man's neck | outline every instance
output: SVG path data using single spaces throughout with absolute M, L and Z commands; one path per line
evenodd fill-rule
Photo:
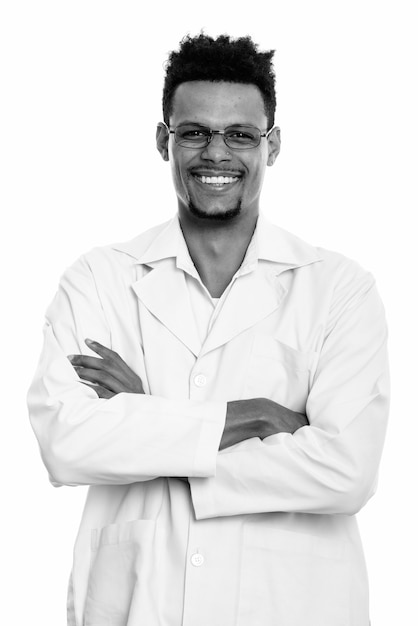
M 180 214 L 179 217 L 182 230 L 190 255 L 202 281 L 208 290 L 212 297 L 220 297 L 242 263 L 247 249 L 253 235 L 257 220 L 257 216 L 245 219 L 240 216 L 227 221 L 221 221 L 198 219 L 190 219 Z

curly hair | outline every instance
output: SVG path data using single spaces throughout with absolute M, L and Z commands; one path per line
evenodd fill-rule
M 218 82 L 222 81 L 248 84 L 252 84 L 258 87 L 262 95 L 269 128 L 273 126 L 276 105 L 275 84 L 275 76 L 272 61 L 274 50 L 259 52 L 258 47 L 249 36 L 232 39 L 227 35 L 220 35 L 215 39 L 202 33 L 194 37 L 186 36 L 180 43 L 180 51 L 171 51 L 166 66 L 166 71 L 163 90 L 163 114 L 165 123 L 169 125 L 169 118 L 172 112 L 174 95 L 177 87 L 184 82 L 193 81 L 211 81 Z

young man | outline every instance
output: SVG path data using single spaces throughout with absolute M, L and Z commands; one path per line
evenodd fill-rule
M 258 216 L 265 167 L 273 165 L 280 149 L 280 130 L 274 126 L 275 99 L 271 52 L 260 52 L 250 39 L 200 36 L 186 39 L 170 56 L 164 87 L 164 122 L 157 125 L 157 147 L 163 159 L 170 162 L 178 201 L 178 216 L 126 243 L 92 250 L 67 270 L 47 315 L 44 350 L 29 396 L 31 418 L 53 485 L 91 485 L 76 544 L 69 594 L 69 625 L 85 626 L 367 626 L 369 622 L 366 566 L 354 515 L 374 493 L 386 425 L 388 398 L 385 318 L 372 276 L 341 255 L 312 247 Z

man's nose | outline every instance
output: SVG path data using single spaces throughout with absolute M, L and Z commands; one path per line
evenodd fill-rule
M 212 161 L 217 162 L 225 160 L 232 160 L 231 151 L 225 143 L 224 140 L 224 136 L 216 133 L 214 133 L 211 140 L 207 146 L 203 150 L 201 155 L 203 159 L 211 160 Z

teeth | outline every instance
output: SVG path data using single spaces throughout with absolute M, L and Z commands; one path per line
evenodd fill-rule
M 212 177 L 206 176 L 197 176 L 198 180 L 203 183 L 212 184 L 230 184 L 238 180 L 238 177 L 213 176 Z

